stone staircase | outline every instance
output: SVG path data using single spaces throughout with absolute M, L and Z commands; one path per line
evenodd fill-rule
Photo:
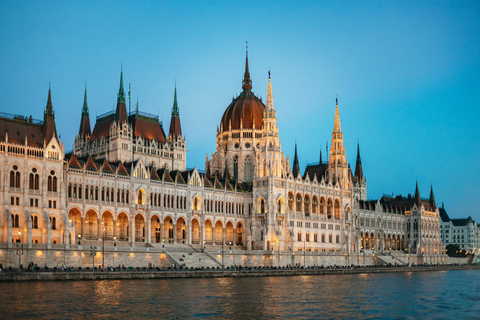
M 216 268 L 221 266 L 206 254 L 198 252 L 169 252 L 170 255 L 181 264 L 185 264 L 185 266 L 189 268 L 191 267 L 195 268 L 199 267 L 210 268 Z
M 403 257 L 398 257 L 393 254 L 391 255 L 383 253 L 376 252 L 374 256 L 378 259 L 380 264 L 384 264 L 389 265 L 389 264 L 394 265 L 406 265 L 409 263 L 406 261 L 404 261 Z

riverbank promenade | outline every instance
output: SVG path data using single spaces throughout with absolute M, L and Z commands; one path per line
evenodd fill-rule
M 347 268 L 343 267 L 334 267 L 322 268 L 310 267 L 282 268 L 270 267 L 226 268 L 222 270 L 221 268 L 198 268 L 194 269 L 160 268 L 128 268 L 111 271 L 107 271 L 107 269 L 65 271 L 56 269 L 42 270 L 35 272 L 12 270 L 4 271 L 0 273 L 0 282 L 19 281 L 55 281 L 78 280 L 106 280 L 139 279 L 198 278 L 243 277 L 284 276 L 315 275 L 363 274 L 413 272 L 427 272 L 459 270 L 480 270 L 480 265 L 443 265 L 441 266 L 418 266 L 364 267 Z

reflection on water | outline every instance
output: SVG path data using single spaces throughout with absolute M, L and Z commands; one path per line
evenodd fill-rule
M 40 318 L 80 318 L 92 317 L 100 319 L 115 318 L 241 318 L 377 318 L 404 319 L 433 318 L 437 319 L 466 318 L 480 318 L 480 271 L 460 271 L 389 274 L 374 274 L 277 277 L 196 279 L 134 280 L 10 283 L 0 283 L 0 317 L 5 319 Z

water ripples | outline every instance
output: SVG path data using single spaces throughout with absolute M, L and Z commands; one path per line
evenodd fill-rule
M 23 319 L 32 318 L 81 319 L 92 317 L 99 319 L 138 318 L 165 318 L 169 319 L 200 318 L 225 319 L 263 318 L 328 319 L 469 319 L 480 318 L 480 272 L 476 270 L 439 272 L 309 276 L 232 278 L 196 279 L 121 280 L 101 281 L 36 282 L 0 283 L 0 316 L 7 319 Z

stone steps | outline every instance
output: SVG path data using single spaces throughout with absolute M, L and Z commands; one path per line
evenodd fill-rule
M 184 263 L 186 267 L 190 268 L 191 267 L 195 268 L 198 267 L 203 267 L 216 268 L 220 266 L 207 255 L 203 253 L 192 252 L 191 254 L 182 252 L 170 252 L 169 250 L 169 254 L 181 263 Z M 183 261 L 180 260 L 183 259 Z

